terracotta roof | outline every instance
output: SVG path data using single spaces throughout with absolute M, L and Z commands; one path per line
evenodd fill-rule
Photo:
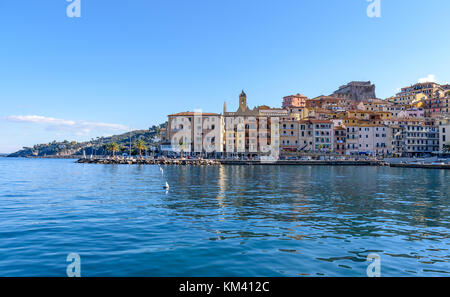
M 168 116 L 192 116 L 196 115 L 207 116 L 221 116 L 220 114 L 214 113 L 207 113 L 185 112 L 179 112 L 181 113 L 172 114 Z
M 312 119 L 308 120 L 301 120 L 300 123 L 322 123 L 333 124 L 333 122 L 329 120 L 319 120 Z
M 359 110 L 349 110 L 346 112 L 351 113 L 369 113 L 367 114 L 371 113 L 373 114 L 374 112 L 373 111 Z
M 289 95 L 282 98 L 296 97 L 309 98 L 307 97 L 302 94 L 299 93 L 294 95 Z
M 423 118 L 410 117 L 406 117 L 404 118 L 392 118 L 389 120 L 393 122 L 397 121 L 402 122 L 409 121 L 413 121 L 422 122 L 426 120 Z
M 387 127 L 387 125 L 379 124 L 363 123 L 355 123 L 353 124 L 348 124 L 347 127 Z

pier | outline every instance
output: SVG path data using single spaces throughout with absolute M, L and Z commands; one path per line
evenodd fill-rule
M 90 164 L 105 164 L 128 165 L 162 165 L 187 166 L 185 165 L 194 166 L 207 166 L 230 165 L 271 166 L 269 165 L 303 165 L 308 166 L 312 165 L 327 166 L 387 166 L 383 161 L 359 161 L 337 160 L 282 160 L 270 161 L 248 160 L 213 159 L 137 159 L 133 158 L 127 159 L 122 159 L 106 158 L 96 159 L 82 158 L 77 161 L 77 163 Z
M 193 166 L 206 166 L 221 165 L 220 161 L 216 160 L 190 159 L 144 159 L 132 158 L 122 159 L 106 158 L 92 159 L 86 158 L 82 158 L 77 161 L 77 163 L 90 164 L 105 164 L 128 165 L 173 165 L 184 166 L 188 165 Z
M 401 163 L 399 164 L 390 164 L 390 167 L 407 168 L 411 168 L 430 169 L 450 169 L 450 164 L 413 164 Z

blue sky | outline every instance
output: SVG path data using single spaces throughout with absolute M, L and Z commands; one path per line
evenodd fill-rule
M 370 3 L 365 0 L 279 0 L 275 1 L 257 0 L 136 0 L 130 1 L 108 0 L 81 0 L 81 18 L 67 18 L 65 9 L 69 3 L 64 0 L 5 1 L 0 0 L 0 152 L 12 152 L 24 146 L 64 139 L 82 141 L 98 136 L 120 133 L 128 129 L 143 129 L 165 121 L 167 114 L 196 109 L 221 113 L 224 100 L 230 109 L 236 108 L 238 95 L 243 88 L 247 92 L 249 105 L 281 106 L 281 97 L 299 92 L 309 97 L 332 93 L 339 86 L 353 80 L 370 80 L 376 84 L 378 97 L 385 98 L 394 94 L 401 87 L 415 83 L 421 78 L 433 75 L 438 82 L 450 82 L 450 46 L 448 17 L 450 10 L 450 0 L 381 0 L 381 18 L 369 18 L 365 10 Z

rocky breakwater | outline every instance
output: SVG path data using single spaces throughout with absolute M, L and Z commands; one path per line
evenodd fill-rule
M 79 159 L 76 163 L 89 164 L 104 164 L 127 165 L 167 165 L 184 166 L 188 165 L 193 166 L 208 166 L 221 165 L 220 161 L 214 160 L 209 160 L 177 159 L 135 159 L 133 158 L 123 159 L 105 158 L 103 159 Z

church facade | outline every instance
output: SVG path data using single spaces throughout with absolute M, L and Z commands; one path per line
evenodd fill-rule
M 247 104 L 247 96 L 243 90 L 239 97 L 239 107 L 237 111 L 233 112 L 227 112 L 225 103 L 223 114 L 224 119 L 225 147 L 225 152 L 228 154 L 238 153 L 250 156 L 265 155 L 276 152 L 278 155 L 280 144 L 280 121 L 284 118 L 289 116 L 288 111 L 280 108 L 271 108 L 267 106 L 260 106 L 250 109 Z

